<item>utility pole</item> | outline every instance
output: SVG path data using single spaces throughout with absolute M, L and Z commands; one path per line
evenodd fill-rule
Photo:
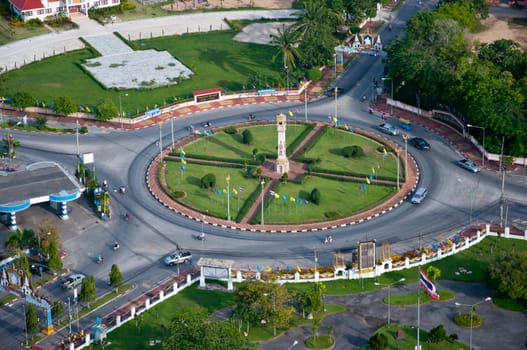
M 502 138 L 502 144 L 500 158 L 500 169 L 502 178 L 501 185 L 500 207 L 500 227 L 503 227 L 503 212 L 504 192 L 505 174 L 503 166 L 503 162 L 504 144 L 504 135 Z

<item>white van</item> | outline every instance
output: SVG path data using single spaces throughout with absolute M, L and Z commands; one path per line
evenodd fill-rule
M 426 196 L 427 194 L 427 189 L 423 187 L 419 187 L 415 192 L 412 198 L 411 199 L 411 203 L 414 204 L 418 204 L 422 202 Z

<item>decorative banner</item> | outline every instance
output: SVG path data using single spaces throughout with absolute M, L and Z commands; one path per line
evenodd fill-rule
M 292 116 L 294 115 L 292 111 L 288 111 L 289 116 L 293 117 Z
M 290 201 L 294 202 L 297 200 L 293 197 L 290 197 Z
M 369 178 L 367 176 L 366 178 L 366 183 L 369 184 L 371 183 Z
M 232 192 L 235 194 L 233 195 L 238 195 L 238 191 L 234 188 L 233 187 Z
M 277 199 L 281 198 L 280 197 L 280 195 L 278 193 L 274 193 L 274 197 Z
M 271 190 L 270 189 L 269 194 L 270 196 L 274 196 L 274 194 L 275 192 Z
M 282 195 L 282 198 L 285 202 L 287 200 L 287 196 L 286 195 Z
M 388 156 L 388 154 L 385 148 L 383 148 L 383 156 L 386 157 Z
M 376 168 L 372 167 L 372 173 L 375 174 L 375 169 Z

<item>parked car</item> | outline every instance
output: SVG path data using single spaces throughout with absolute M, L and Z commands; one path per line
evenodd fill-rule
M 476 173 L 480 171 L 480 168 L 472 161 L 467 159 L 463 159 L 456 162 L 456 163 L 458 166 L 474 173 Z
M 176 264 L 187 263 L 192 259 L 192 255 L 189 251 L 185 252 L 180 252 L 178 251 L 168 256 L 164 259 L 164 263 L 169 266 L 172 266 Z
M 83 279 L 85 278 L 85 275 L 81 274 L 72 274 L 66 278 L 62 284 L 63 288 L 70 289 L 72 289 L 77 286 L 81 284 Z
M 430 149 L 430 145 L 427 141 L 422 138 L 418 137 L 414 137 L 408 141 L 409 144 L 420 150 L 428 150 Z
M 329 88 L 325 91 L 325 95 L 329 97 L 335 96 L 335 92 L 336 90 L 337 96 L 339 96 L 344 92 L 343 88 L 339 87 L 331 87 L 333 88 Z
M 379 125 L 379 129 L 383 132 L 387 134 L 389 134 L 395 136 L 399 134 L 398 130 L 393 126 L 392 125 L 387 123 L 384 123 Z
M 417 189 L 411 199 L 411 203 L 414 204 L 420 204 L 425 198 L 427 194 L 427 189 L 423 187 L 421 187 Z

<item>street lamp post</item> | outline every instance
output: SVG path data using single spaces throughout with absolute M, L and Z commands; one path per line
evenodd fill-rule
M 80 151 L 79 140 L 79 123 L 77 119 L 76 124 L 76 141 L 77 157 L 81 156 L 80 155 Z
M 284 68 L 286 72 L 286 95 L 288 95 L 289 84 L 288 83 L 288 66 L 286 65 L 284 65 Z
M 120 92 L 119 94 L 119 116 L 120 126 L 121 130 L 123 128 L 122 113 L 122 95 Z M 128 96 L 128 93 L 126 93 L 123 95 Z
M 24 323 L 25 339 L 25 343 L 26 347 L 28 344 L 28 340 L 27 325 L 27 321 L 26 316 L 27 318 L 25 305 L 26 304 L 22 303 L 24 318 Z
M 473 319 L 473 313 L 475 306 L 476 306 L 485 302 L 491 301 L 493 299 L 490 297 L 488 297 L 483 300 L 479 302 L 472 304 L 473 305 L 467 304 L 463 304 L 456 302 L 455 305 L 458 306 L 465 306 L 470 307 L 470 327 L 469 346 L 469 350 L 472 350 L 472 339 Z
M 308 116 L 307 113 L 307 87 L 304 81 L 304 106 L 305 122 L 307 123 Z
M 226 178 L 227 186 L 227 220 L 229 221 L 231 220 L 230 213 L 230 176 L 229 174 Z
M 409 138 L 408 134 L 403 134 L 403 136 L 402 136 L 405 143 L 405 162 L 404 167 L 405 165 L 404 171 L 405 169 L 404 176 L 405 180 L 406 180 L 408 175 L 407 170 L 407 142 Z
M 374 285 L 379 286 L 387 286 L 388 288 L 388 327 L 390 326 L 391 314 L 391 300 L 390 302 L 391 294 L 391 286 L 402 282 L 406 280 L 405 279 L 404 277 L 394 282 L 387 284 L 383 284 L 376 282 L 374 282 Z
M 262 177 L 261 184 L 261 224 L 263 227 L 264 223 L 264 190 L 265 182 L 263 178 Z
M 337 121 L 338 121 L 338 91 L 338 87 L 336 86 L 334 87 L 335 103 L 335 111 L 334 115 Z
M 389 80 L 391 81 L 391 96 L 392 104 L 390 106 L 390 115 L 393 116 L 393 96 L 394 98 L 393 91 L 394 93 L 393 86 L 393 78 L 389 77 L 385 78 L 380 78 L 384 81 Z
M 482 129 L 482 149 L 482 167 L 484 167 L 485 163 L 485 129 L 484 127 L 468 124 L 467 123 L 467 128 L 477 128 Z
M 273 308 L 273 334 L 275 338 L 276 336 L 276 291 L 274 291 L 272 292 Z M 269 293 L 264 293 L 264 296 L 268 296 L 271 294 Z

